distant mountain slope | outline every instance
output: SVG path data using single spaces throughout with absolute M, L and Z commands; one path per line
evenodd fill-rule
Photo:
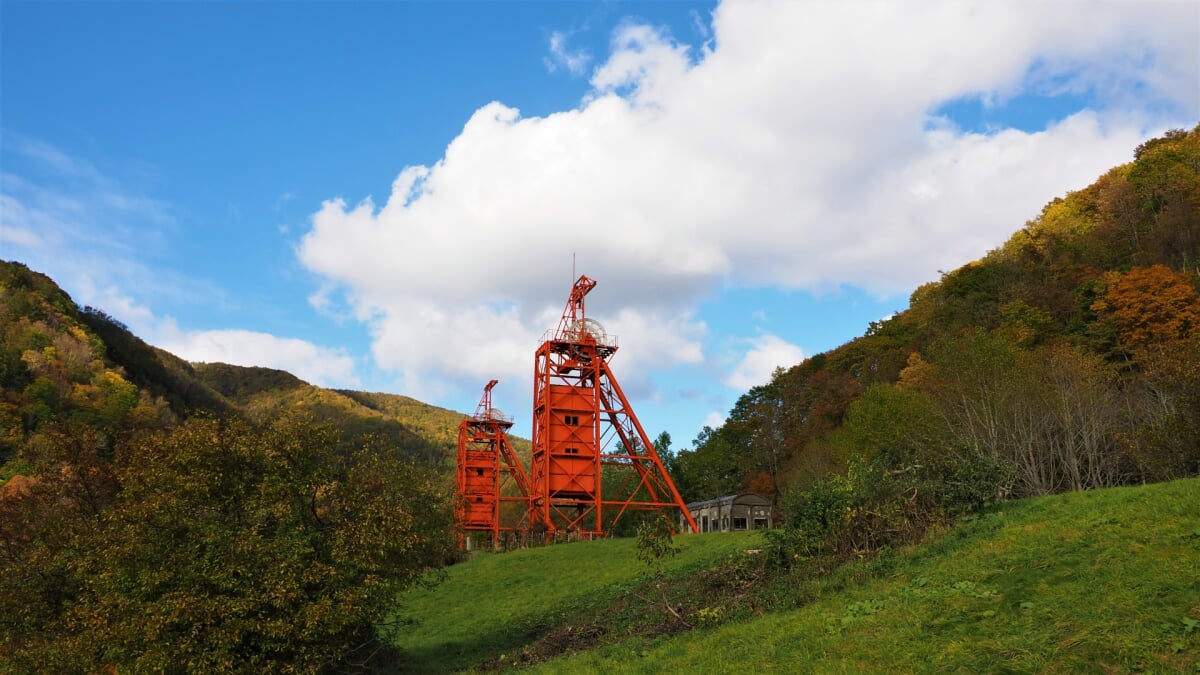
M 99 309 L 87 307 L 80 314 L 82 321 L 103 341 L 108 358 L 124 369 L 133 383 L 153 395 L 164 397 L 176 414 L 183 416 L 195 411 L 205 411 L 218 414 L 227 414 L 234 411 L 230 401 L 198 378 L 191 364 L 170 353 L 147 344 L 129 331 L 127 327 Z
M 317 421 L 330 423 L 348 437 L 369 433 L 449 470 L 457 440 L 457 427 L 464 415 L 396 395 L 331 390 L 313 386 L 282 370 L 215 363 L 191 363 L 146 343 L 100 309 L 79 307 L 50 278 L 16 262 L 0 262 L 0 480 L 17 471 L 6 463 L 19 460 L 19 448 L 50 424 L 86 424 L 113 434 L 123 429 L 173 427 L 179 420 L 198 414 L 220 417 L 239 415 L 263 423 L 278 415 L 300 412 Z
M 336 391 L 380 413 L 398 418 L 430 440 L 438 447 L 453 453 L 457 450 L 457 433 L 458 425 L 466 416 L 462 413 L 433 406 L 403 395 L 345 390 Z M 514 449 L 527 467 L 531 450 L 531 440 L 510 432 L 509 439 Z
M 430 405 L 404 395 L 346 390 L 335 390 L 339 393 L 370 409 L 391 417 L 404 420 L 404 422 L 440 447 L 452 449 L 457 449 L 457 429 L 459 424 L 466 416 L 462 413 Z
M 286 391 L 308 386 L 306 382 L 286 371 L 262 367 L 247 367 L 221 363 L 194 363 L 192 367 L 198 378 L 214 390 L 243 406 L 255 395 L 277 391 Z
M 243 367 L 220 363 L 197 363 L 192 365 L 200 380 L 247 411 L 260 415 L 283 406 L 321 406 L 365 419 L 398 421 L 442 452 L 451 453 L 457 448 L 457 427 L 464 417 L 463 413 L 431 405 L 404 395 L 341 389 L 326 390 L 315 387 L 285 371 L 258 367 Z
M 259 367 L 243 367 L 220 363 L 196 363 L 193 368 L 201 380 L 233 401 L 244 414 L 257 421 L 263 421 L 288 411 L 304 413 L 320 421 L 330 422 L 350 437 L 368 433 L 381 435 L 393 443 L 410 449 L 427 460 L 444 463 L 452 458 L 457 444 L 457 424 L 464 418 L 462 414 L 428 405 L 406 397 L 396 396 L 404 404 L 393 406 L 365 405 L 363 401 L 386 400 L 390 395 L 326 389 L 309 384 L 285 371 Z

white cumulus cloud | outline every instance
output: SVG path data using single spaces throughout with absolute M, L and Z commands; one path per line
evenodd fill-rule
M 341 296 L 354 316 L 371 326 L 376 362 L 399 375 L 405 389 L 464 386 L 469 392 L 488 377 L 529 377 L 530 354 L 543 330 L 554 326 L 570 285 L 570 260 L 600 284 L 589 298 L 589 315 L 628 333 L 620 373 L 701 362 L 706 329 L 695 310 L 723 284 L 818 290 L 847 284 L 878 293 L 903 292 L 998 245 L 1053 197 L 1086 185 L 1114 165 L 1128 160 L 1140 141 L 1171 126 L 1191 126 L 1200 115 L 1200 4 L 1182 2 L 778 2 L 749 0 L 723 3 L 714 11 L 708 43 L 683 45 L 658 28 L 626 22 L 612 36 L 610 55 L 591 72 L 591 90 L 575 108 L 536 118 L 496 101 L 474 112 L 434 165 L 402 167 L 385 202 L 329 200 L 315 213 L 296 253 L 320 279 L 322 303 Z M 950 101 L 979 99 L 993 106 L 1024 97 L 1066 94 L 1082 95 L 1091 103 L 1038 129 L 962 130 L 935 112 Z M 752 381 L 757 373 L 746 363 L 730 381 Z
M 325 387 L 354 388 L 361 384 L 354 372 L 355 360 L 343 350 L 322 347 L 301 339 L 281 337 L 261 332 L 234 329 L 228 330 L 182 331 L 165 338 L 159 346 L 191 362 L 220 362 L 243 366 L 257 366 L 285 370 L 310 383 Z
M 723 413 L 716 411 L 711 411 L 705 418 L 702 426 L 705 426 L 714 429 L 720 428 L 724 423 L 726 419 L 725 415 Z
M 561 31 L 553 31 L 549 38 L 549 48 L 550 54 L 544 61 L 547 68 L 550 72 L 554 72 L 563 67 L 573 76 L 578 77 L 585 73 L 592 60 L 592 56 L 585 49 L 571 49 L 567 45 L 571 33 Z
M 767 334 L 751 340 L 752 348 L 748 350 L 733 371 L 724 381 L 725 385 L 741 390 L 768 383 L 777 368 L 787 368 L 804 361 L 805 355 L 800 347 L 789 343 L 775 335 Z

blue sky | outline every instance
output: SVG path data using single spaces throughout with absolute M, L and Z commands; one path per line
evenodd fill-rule
M 740 394 L 773 371 L 862 335 L 869 323 L 904 308 L 913 288 L 996 247 L 1054 197 L 1089 184 L 1151 135 L 1200 122 L 1200 2 L 692 2 L 26 3 L 0 0 L 0 255 L 52 276 L 78 301 L 113 313 L 146 340 L 193 360 L 283 367 L 318 385 L 402 393 L 457 410 L 471 411 L 488 379 L 499 378 L 494 400 L 528 436 L 532 356 L 542 332 L 556 324 L 576 269 L 598 280 L 587 309 L 621 340 L 612 366 L 649 433 L 667 430 L 685 447 L 704 424 L 717 424 Z

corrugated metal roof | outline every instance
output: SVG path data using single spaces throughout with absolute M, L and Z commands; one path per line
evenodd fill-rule
M 740 498 L 749 497 L 759 500 L 765 505 L 770 505 L 770 500 L 766 497 L 758 493 L 747 492 L 727 495 L 707 500 L 692 502 L 686 504 L 689 511 L 716 506 L 721 506 L 731 504 L 736 504 Z

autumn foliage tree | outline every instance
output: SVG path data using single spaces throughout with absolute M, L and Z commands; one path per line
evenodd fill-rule
M 110 440 L 92 427 L 55 425 L 31 441 L 24 454 L 25 468 L 37 478 L 18 475 L 0 487 L 0 577 L 4 582 L 0 603 L 0 672 L 7 667 L 13 672 L 39 672 L 69 665 L 57 655 L 65 646 L 59 639 L 71 632 L 66 626 L 68 609 L 78 599 L 85 582 L 73 567 L 75 560 L 72 553 L 83 538 L 91 536 L 98 524 L 102 511 L 110 506 L 118 489 L 108 461 L 103 458 Z M 73 671 L 84 669 L 78 664 Z
M 1200 334 L 1200 298 L 1187 275 L 1175 272 L 1160 263 L 1149 267 L 1134 267 L 1126 273 L 1110 272 L 1103 275 L 1106 289 L 1103 295 L 1092 304 L 1091 308 L 1114 325 L 1121 349 L 1131 352 L 1141 351 L 1150 345 L 1168 343 L 1186 339 Z
M 140 434 L 119 447 L 112 464 L 107 504 L 84 510 L 60 487 L 65 479 L 77 480 L 79 470 L 42 475 L 39 490 L 21 502 L 29 507 L 0 511 L 0 529 L 6 536 L 2 571 L 7 579 L 20 578 L 37 614 L 14 607 L 0 619 L 0 646 L 19 670 L 92 673 L 112 665 L 122 672 L 313 672 L 366 661 L 381 649 L 374 627 L 394 606 L 398 592 L 446 561 L 451 541 L 447 495 L 432 474 L 369 438 L 346 450 L 331 429 L 285 418 L 260 429 L 239 421 L 192 420 L 171 431 Z M 56 503 L 68 505 L 73 513 L 64 518 L 44 509 Z

